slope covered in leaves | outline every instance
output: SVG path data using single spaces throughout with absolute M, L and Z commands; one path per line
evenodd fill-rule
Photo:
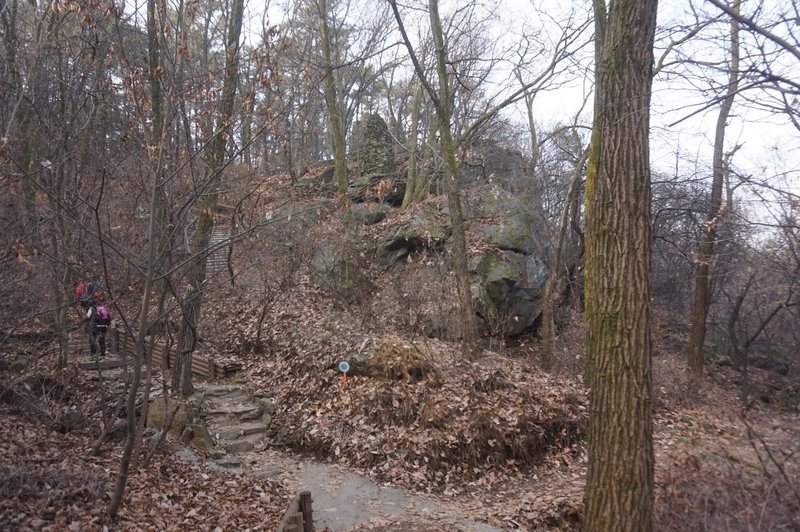
M 150 462 L 134 471 L 128 479 L 125 500 L 116 521 L 111 522 L 106 513 L 116 484 L 124 438 L 117 437 L 106 443 L 95 454 L 92 450 L 98 423 L 91 409 L 97 406 L 98 386 L 88 375 L 69 372 L 63 381 L 44 376 L 50 371 L 41 365 L 22 375 L 12 372 L 4 359 L 0 364 L 0 523 L 2 530 L 201 530 L 270 530 L 281 517 L 289 496 L 277 482 L 209 468 L 203 462 L 179 457 L 173 444 L 157 449 Z M 150 455 L 149 437 L 144 444 L 144 455 Z
M 432 370 L 421 378 L 388 378 L 380 375 L 351 377 L 343 389 L 334 355 L 316 354 L 304 359 L 280 355 L 261 371 L 260 386 L 274 397 L 276 412 L 273 422 L 275 438 L 297 450 L 311 452 L 321 458 L 333 457 L 365 471 L 378 480 L 398 483 L 424 490 L 458 490 L 462 483 L 527 471 L 554 455 L 573 449 L 580 440 L 586 419 L 582 389 L 566 382 L 555 387 L 552 380 L 523 362 L 496 355 L 488 355 L 479 361 L 469 361 L 436 342 L 428 341 L 416 346 L 429 357 Z

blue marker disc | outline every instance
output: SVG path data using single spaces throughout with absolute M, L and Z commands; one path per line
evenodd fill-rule
M 341 361 L 339 364 L 339 369 L 342 373 L 346 373 L 349 371 L 350 367 L 347 361 Z

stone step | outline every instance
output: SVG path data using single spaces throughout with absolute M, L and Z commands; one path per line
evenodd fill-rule
M 220 440 L 232 440 L 254 435 L 258 435 L 266 433 L 267 429 L 267 425 L 263 422 L 255 422 L 251 423 L 240 424 L 232 426 L 219 430 L 212 425 L 209 430 Z
M 221 443 L 226 452 L 230 453 L 234 453 L 246 452 L 263 446 L 264 442 L 264 437 L 261 433 L 256 435 L 252 435 L 234 440 L 222 441 Z
M 245 422 L 237 418 L 231 417 L 204 417 L 204 422 L 207 426 L 212 427 L 214 431 L 219 432 L 224 430 L 235 429 L 247 424 L 259 423 L 268 428 L 271 424 L 272 417 L 266 413 L 259 418 Z
M 261 418 L 264 412 L 262 406 L 255 404 L 251 404 L 236 403 L 231 405 L 219 404 L 208 405 L 203 408 L 203 415 L 214 418 L 234 418 L 243 421 L 252 421 Z
M 222 397 L 226 400 L 230 400 L 232 401 L 241 398 L 245 398 L 249 401 L 253 399 L 250 393 L 235 385 L 223 384 L 211 385 L 199 390 L 207 397 Z

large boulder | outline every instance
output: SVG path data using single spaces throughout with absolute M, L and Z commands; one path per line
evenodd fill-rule
M 541 212 L 533 206 L 533 201 L 527 201 L 496 186 L 481 187 L 479 195 L 480 201 L 470 206 L 467 215 L 475 221 L 477 231 L 485 242 L 500 249 L 512 251 L 527 255 L 543 256 L 545 247 L 542 241 L 542 235 L 546 234 L 543 224 L 544 218 Z
M 466 188 L 488 184 L 496 184 L 507 190 L 517 190 L 524 181 L 530 179 L 531 171 L 527 162 L 519 151 L 506 148 L 491 141 L 480 141 L 474 143 L 465 150 L 463 164 L 458 178 L 462 187 Z
M 395 172 L 386 174 L 362 174 L 350 181 L 347 191 L 349 198 L 354 202 L 374 202 L 383 203 L 392 206 L 401 206 L 405 192 L 407 176 L 405 173 Z
M 152 400 L 149 405 L 147 415 L 146 426 L 160 429 L 164 429 L 174 412 L 169 428 L 169 433 L 177 439 L 181 439 L 187 426 L 199 423 L 200 418 L 199 405 L 203 398 L 198 394 L 187 401 L 177 401 L 172 398 L 157 397 Z
M 347 213 L 347 222 L 364 225 L 374 225 L 384 220 L 391 209 L 389 205 L 382 203 L 355 203 L 350 206 Z
M 479 194 L 472 194 L 480 200 L 473 201 L 468 208 L 468 217 L 473 220 L 471 232 L 483 241 L 489 248 L 471 260 L 476 309 L 481 314 L 490 333 L 511 336 L 524 332 L 532 326 L 541 312 L 541 300 L 547 274 L 548 248 L 541 235 L 546 235 L 542 213 L 534 207 L 533 201 L 527 201 L 502 189 L 497 185 L 479 188 Z
M 530 328 L 541 313 L 541 303 L 547 272 L 547 268 L 539 257 L 517 253 L 512 251 L 488 250 L 478 259 L 475 269 L 474 296 L 477 303 L 476 308 L 483 318 L 490 333 L 506 336 L 513 336 L 524 332 Z
M 489 334 L 508 336 L 518 335 L 530 329 L 541 313 L 541 298 L 547 274 L 548 247 L 540 235 L 546 234 L 542 213 L 533 206 L 533 201 L 527 201 L 493 184 L 468 191 L 465 195 L 464 210 L 472 250 L 470 261 L 471 280 L 476 307 Z M 412 205 L 404 215 L 392 218 L 391 223 L 385 224 L 381 235 L 380 260 L 383 267 L 388 268 L 412 254 L 422 251 L 443 249 L 452 231 L 451 219 L 444 198 L 434 197 L 420 204 Z M 434 316 L 426 316 L 424 323 L 426 332 L 434 334 L 441 328 Z

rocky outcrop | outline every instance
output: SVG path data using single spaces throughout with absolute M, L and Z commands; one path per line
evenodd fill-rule
M 351 156 L 357 168 L 357 177 L 351 180 L 347 192 L 353 202 L 370 202 L 387 203 L 394 206 L 400 206 L 405 192 L 405 173 L 396 173 L 395 152 L 395 143 L 384 120 L 378 114 L 365 114 L 357 124 L 353 133 Z
M 529 330 L 541 313 L 541 299 L 547 272 L 547 246 L 541 238 L 545 233 L 542 214 L 532 206 L 532 201 L 527 202 L 495 185 L 488 185 L 465 194 L 464 209 L 470 241 L 474 242 L 470 263 L 476 308 L 482 318 L 487 332 L 492 335 L 513 336 Z M 443 250 L 452 228 L 446 202 L 440 197 L 415 205 L 383 227 L 379 240 L 379 260 L 382 268 L 387 269 L 411 255 L 421 252 Z M 442 327 L 437 325 L 437 316 L 423 316 L 424 332 L 433 334 Z
M 155 428 L 162 429 L 169 423 L 169 432 L 175 439 L 181 439 L 187 426 L 198 423 L 200 418 L 199 409 L 199 404 L 202 400 L 201 396 L 195 394 L 187 401 L 179 402 L 172 398 L 156 397 L 152 399 L 148 407 L 147 415 L 146 426 Z
M 447 209 L 433 202 L 426 202 L 421 204 L 413 205 L 409 210 L 409 215 L 386 227 L 381 235 L 380 254 L 380 263 L 383 268 L 387 268 L 411 254 L 425 249 L 434 250 L 442 246 L 451 233 L 451 222 Z
M 498 250 L 488 250 L 480 257 L 475 268 L 476 276 L 474 295 L 477 302 L 477 307 L 490 333 L 505 336 L 511 336 L 519 334 L 530 328 L 541 313 L 541 303 L 547 272 L 546 266 L 539 257 L 510 251 Z
M 541 239 L 544 234 L 543 217 L 531 204 L 495 186 L 481 188 L 480 201 L 470 206 L 468 215 L 473 221 L 472 232 L 480 237 L 490 247 L 472 260 L 476 306 L 484 321 L 489 333 L 510 336 L 519 334 L 530 328 L 541 313 L 541 299 L 547 274 L 547 247 Z
M 507 190 L 512 190 L 518 188 L 517 184 L 530 176 L 531 172 L 525 159 L 518 151 L 508 149 L 490 141 L 482 141 L 473 144 L 465 151 L 460 173 L 460 182 L 462 187 L 466 188 L 488 184 L 496 184 Z
M 394 141 L 384 120 L 378 114 L 364 114 L 356 126 L 353 141 L 353 148 L 352 153 L 355 157 L 360 175 L 365 176 L 392 173 L 395 169 L 395 162 Z
M 347 220 L 351 223 L 366 225 L 373 225 L 380 222 L 385 219 L 392 207 L 384 203 L 357 203 L 350 206 L 347 213 Z
M 487 243 L 500 249 L 512 251 L 527 255 L 542 255 L 544 247 L 542 238 L 545 233 L 541 212 L 534 208 L 530 200 L 526 201 L 518 196 L 505 191 L 497 186 L 485 186 L 472 196 L 479 196 L 479 201 L 470 203 L 467 209 L 467 217 L 472 220 L 481 238 Z

